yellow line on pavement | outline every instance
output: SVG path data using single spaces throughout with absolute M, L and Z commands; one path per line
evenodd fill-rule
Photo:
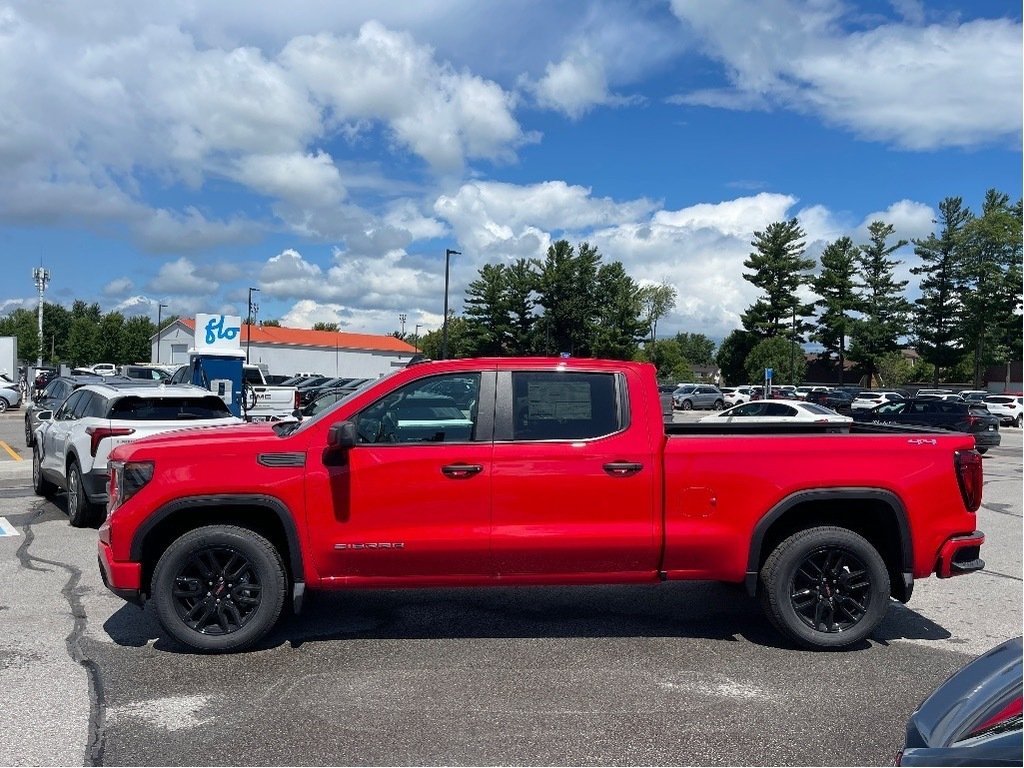
M 19 454 L 4 441 L 0 440 L 0 448 L 3 448 L 14 460 L 18 461 L 22 461 L 23 459 Z

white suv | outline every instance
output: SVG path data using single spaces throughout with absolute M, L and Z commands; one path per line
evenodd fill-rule
M 991 414 L 999 417 L 1001 425 L 1011 425 L 1017 428 L 1021 428 L 1024 417 L 1024 397 L 1019 396 L 995 394 L 985 398 L 984 403 Z
M 133 382 L 121 384 L 105 382 L 85 385 L 77 389 L 54 411 L 39 411 L 33 451 L 33 487 L 38 495 L 48 495 L 59 489 L 66 489 L 69 520 L 76 528 L 87 525 L 102 518 L 102 507 L 107 501 L 108 455 L 115 446 L 155 434 L 188 427 L 243 423 L 232 415 L 221 398 L 206 390 L 190 385 L 168 386 Z

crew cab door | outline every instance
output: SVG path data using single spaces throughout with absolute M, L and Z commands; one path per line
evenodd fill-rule
M 388 393 L 353 416 L 359 443 L 342 451 L 309 450 L 307 464 L 307 512 L 312 548 L 318 573 L 326 579 L 367 578 L 410 579 L 422 584 L 427 576 L 439 581 L 462 576 L 490 579 L 492 568 L 489 548 L 494 387 L 494 371 L 475 371 L 425 376 Z
M 652 423 L 661 429 L 658 403 L 631 403 L 626 372 L 547 370 L 499 372 L 497 413 L 493 464 L 492 545 L 498 576 L 512 578 L 544 574 L 586 581 L 589 573 L 597 579 L 602 574 L 655 574 L 660 553 L 657 483 L 661 479 L 654 437 L 648 433 Z

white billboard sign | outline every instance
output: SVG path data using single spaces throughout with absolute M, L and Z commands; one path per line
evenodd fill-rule
M 241 316 L 202 314 L 195 315 L 195 351 L 202 353 L 219 352 L 240 350 L 241 342 Z

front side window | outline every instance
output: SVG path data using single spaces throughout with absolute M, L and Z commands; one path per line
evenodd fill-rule
M 478 421 L 478 407 L 480 391 L 480 374 L 474 372 L 437 376 L 415 381 L 390 393 L 354 416 L 359 442 L 374 444 L 447 443 L 469 442 L 475 440 Z
M 906 407 L 906 403 L 902 402 L 894 402 L 890 403 L 884 403 L 873 410 L 877 413 L 884 414 L 895 414 L 902 413 Z
M 595 438 L 611 434 L 622 428 L 615 374 L 562 372 L 514 372 L 512 376 L 513 392 L 513 440 L 579 440 Z

